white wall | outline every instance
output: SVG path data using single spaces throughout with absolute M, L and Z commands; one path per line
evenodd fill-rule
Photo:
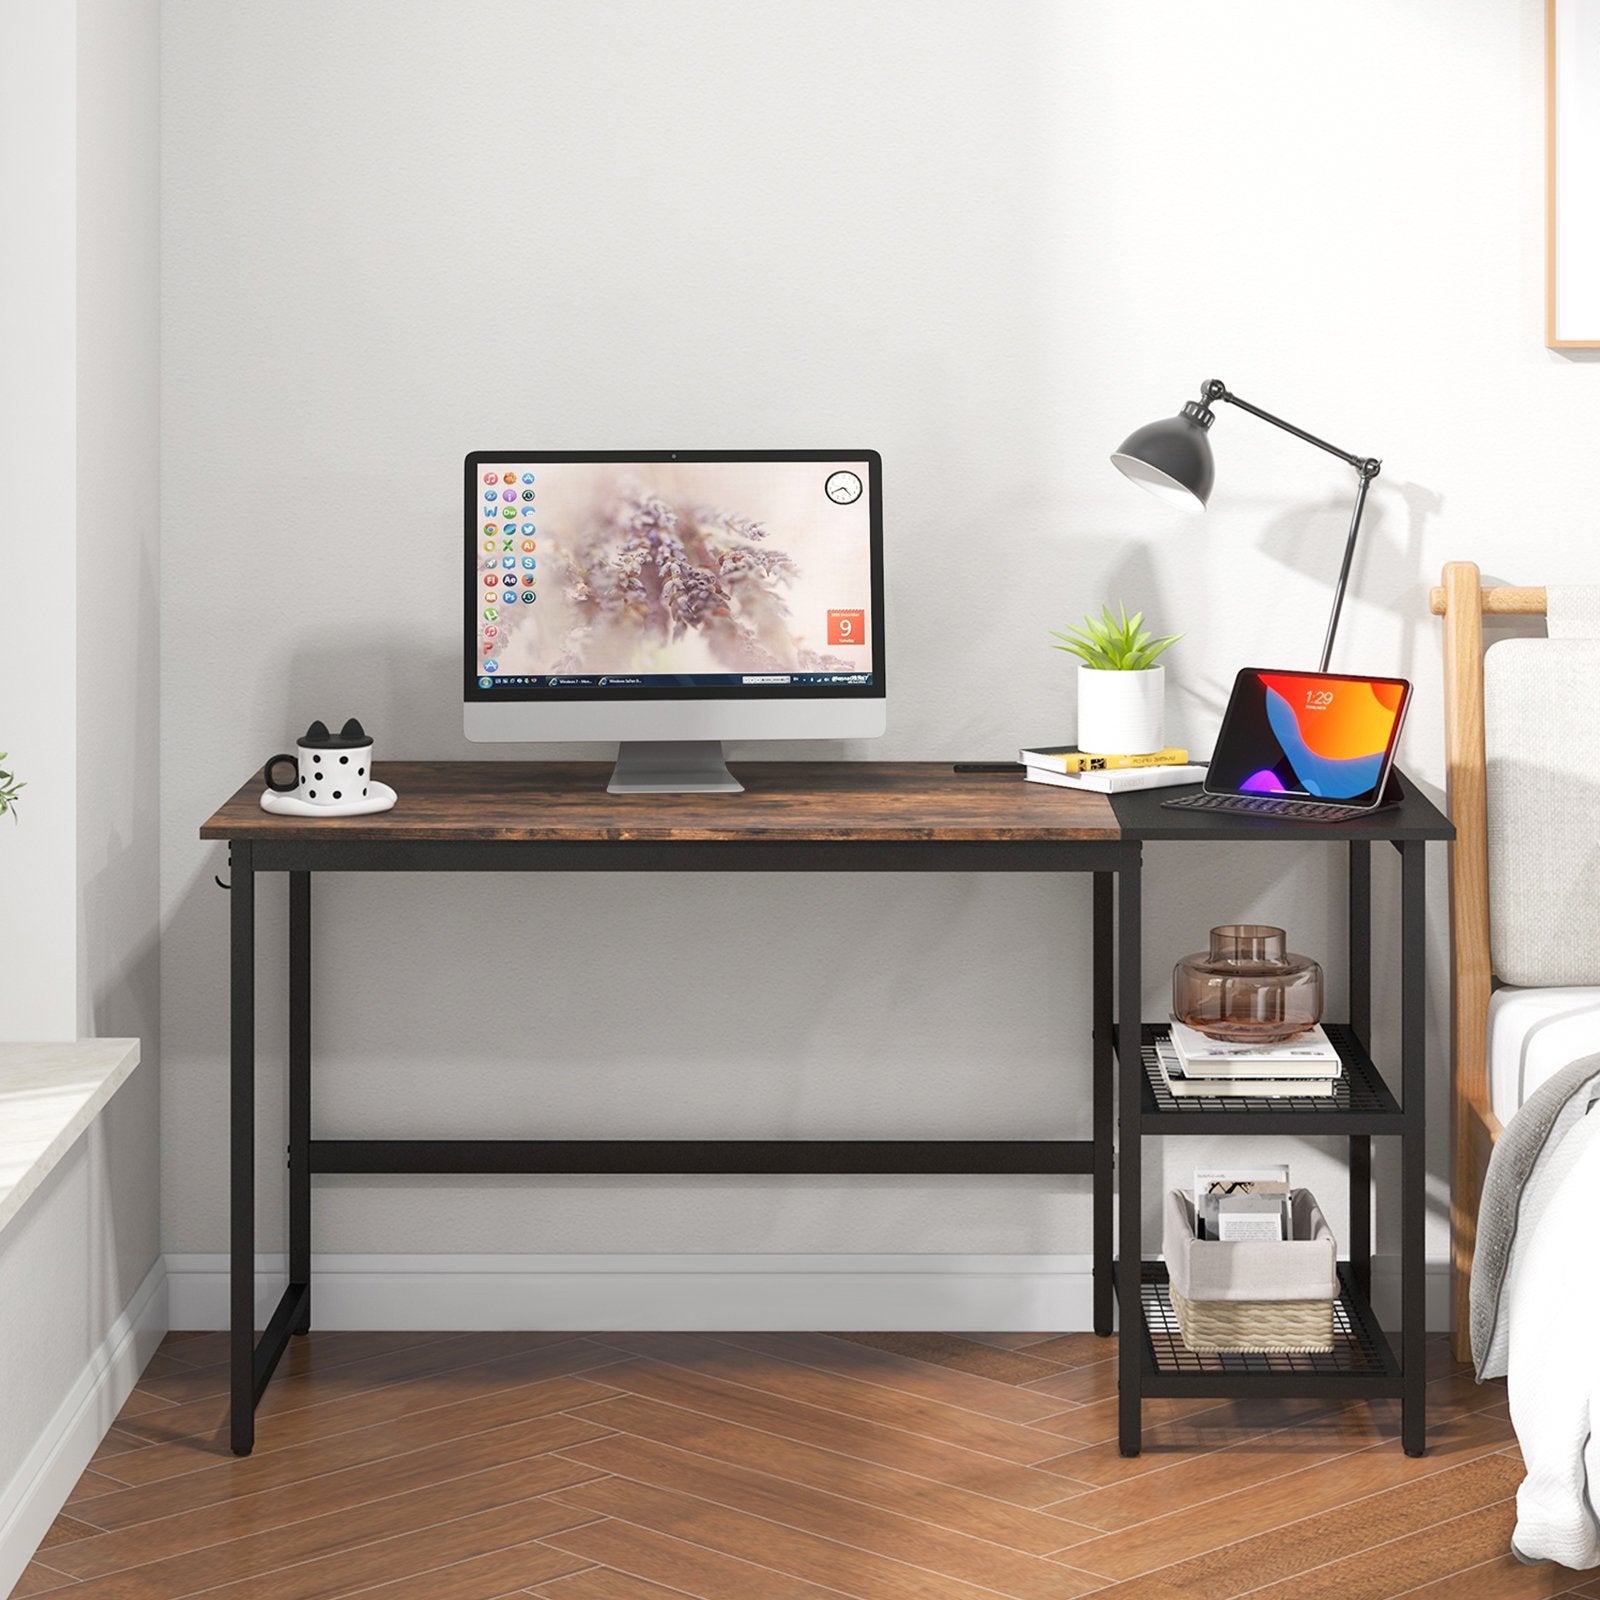
M 76 696 L 74 522 L 76 358 L 75 257 L 75 18 L 72 6 L 9 6 L 0 17 L 0 214 L 10 220 L 0 257 L 0 464 L 0 749 L 9 753 L 5 766 L 26 783 L 15 821 L 0 818 L 0 1029 L 11 1039 L 61 1040 L 76 1036 L 76 920 L 74 903 L 76 750 L 72 735 Z
M 78 0 L 77 451 L 77 1032 L 84 1036 L 132 1036 L 142 1040 L 142 1066 L 103 1116 L 122 1306 L 160 1254 L 159 1201 L 159 624 L 157 583 L 159 564 L 159 0 Z
M 1056 4 L 962 0 L 424 5 L 172 0 L 164 8 L 163 642 L 164 1224 L 169 1251 L 214 1252 L 225 1245 L 226 900 L 210 886 L 222 852 L 194 839 L 202 817 L 311 718 L 362 717 L 391 757 L 467 757 L 456 692 L 459 456 L 489 443 L 746 447 L 865 440 L 885 457 L 892 729 L 885 741 L 815 754 L 917 758 L 994 755 L 1072 730 L 1071 670 L 1045 633 L 1111 597 L 1187 635 L 1169 658 L 1175 732 L 1205 750 L 1237 665 L 1314 662 L 1354 482 L 1343 467 L 1235 411 L 1216 421 L 1220 484 L 1207 519 L 1187 521 L 1129 487 L 1104 459 L 1126 433 L 1222 376 L 1241 394 L 1384 462 L 1335 664 L 1410 674 L 1419 684 L 1404 760 L 1436 798 L 1441 780 L 1437 641 L 1424 590 L 1450 556 L 1529 581 L 1591 572 L 1585 469 L 1597 373 L 1542 350 L 1540 0 Z M 1087 882 L 969 879 L 329 879 L 317 887 L 317 1127 L 329 1134 L 1082 1136 L 1087 1130 Z M 685 1180 L 342 1182 L 318 1188 L 317 1248 L 337 1252 L 1086 1252 L 1087 1183 Z M 1221 919 L 1273 919 L 1328 964 L 1334 1006 L 1342 1005 L 1343 864 L 1332 848 L 1203 852 L 1148 851 L 1147 1004 L 1160 1014 L 1170 965 Z M 263 913 L 263 1126 L 281 1126 L 283 886 L 269 883 Z M 1443 851 L 1433 858 L 1433 1192 L 1447 1174 Z M 1295 1156 L 1343 1229 L 1337 1144 Z M 269 1133 L 259 1151 L 265 1249 L 281 1211 L 282 1151 Z M 1165 1158 L 1174 1179 L 1216 1152 L 1188 1141 Z M 1389 862 L 1377 906 L 1396 910 Z
M 154 1298 L 159 1249 L 157 556 L 158 552 L 159 0 L 79 0 L 78 5 L 8 6 L 0 16 L 0 161 L 8 234 L 0 259 L 0 417 L 0 741 L 27 782 L 18 824 L 0 823 L 0 1038 L 140 1037 L 143 1065 L 10 1224 L 0 1245 L 0 1589 L 13 1579 L 158 1339 L 166 1302 Z M 138 1339 L 123 1346 L 129 1312 L 144 1317 Z

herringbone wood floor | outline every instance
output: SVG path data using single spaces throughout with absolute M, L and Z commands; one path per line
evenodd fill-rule
M 220 1334 L 169 1335 L 13 1595 L 85 1600 L 330 1600 L 488 1600 L 511 1595 L 556 1600 L 995 1600 L 1064 1600 L 1093 1593 L 1111 1600 L 1348 1600 L 1600 1596 L 1596 1575 L 1518 1566 L 1506 1553 L 1520 1468 L 1501 1384 L 1480 1388 L 1431 1341 L 1430 1454 L 1404 1457 L 1392 1405 L 1189 1401 L 1152 1403 L 1141 1458 L 1116 1454 L 1114 1345 L 1086 1335 L 331 1334 L 296 1340 L 261 1407 L 257 1453 L 238 1461 L 225 1448 L 226 1339 Z

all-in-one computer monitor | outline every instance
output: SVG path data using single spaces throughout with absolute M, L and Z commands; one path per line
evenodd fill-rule
M 839 739 L 881 735 L 885 727 L 881 463 L 875 451 L 597 452 L 512 451 L 470 453 L 465 459 L 465 589 L 464 720 L 467 738 L 483 741 L 616 740 L 620 745 L 612 792 L 740 790 L 724 763 L 721 740 Z

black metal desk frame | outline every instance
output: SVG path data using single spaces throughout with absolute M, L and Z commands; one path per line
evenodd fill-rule
M 1093 1197 L 1093 1329 L 1109 1336 L 1115 1307 L 1124 1336 L 1119 1348 L 1119 1446 L 1125 1456 L 1139 1453 L 1142 1398 L 1193 1395 L 1401 1399 L 1403 1449 L 1414 1456 L 1424 1451 L 1424 1322 L 1425 844 L 1453 832 L 1432 805 L 1414 800 L 1388 830 L 1380 817 L 1356 828 L 1269 823 L 1161 812 L 1149 793 L 1117 797 L 1120 840 L 1012 841 L 776 842 L 231 840 L 231 1447 L 242 1456 L 254 1447 L 254 1409 L 291 1337 L 311 1327 L 311 1178 L 317 1174 L 890 1174 L 1091 1176 Z M 314 873 L 431 871 L 869 871 L 1092 873 L 1092 1139 L 1015 1141 L 317 1140 L 311 1133 L 311 886 Z M 1350 1024 L 1339 1032 L 1352 1083 L 1359 1077 L 1365 1099 L 1288 1108 L 1257 1100 L 1209 1107 L 1161 1105 L 1144 1049 L 1150 1031 L 1141 1021 L 1142 843 L 1154 839 L 1236 843 L 1262 838 L 1347 845 Z M 1265 1133 L 1348 1136 L 1351 1235 L 1340 1303 L 1355 1363 L 1239 1356 L 1188 1364 L 1161 1345 L 1164 1270 L 1142 1260 L 1141 1143 L 1145 1135 Z M 273 871 L 288 875 L 288 1284 L 258 1342 L 255 1333 L 255 877 Z M 1400 1074 L 1403 1103 L 1397 1103 L 1371 1062 L 1371 845 L 1390 842 L 1401 858 Z M 1401 1347 L 1398 1361 L 1371 1315 L 1371 1138 L 1386 1133 L 1401 1138 Z M 1113 1163 L 1120 1158 L 1118 1235 L 1137 1272 L 1117 1272 L 1113 1238 Z
M 1193 1356 L 1180 1350 L 1165 1290 L 1165 1271 L 1123 1244 L 1121 1259 L 1141 1261 L 1139 1271 L 1116 1270 L 1120 1327 L 1140 1329 L 1140 1337 L 1122 1337 L 1119 1350 L 1119 1441 L 1123 1455 L 1139 1453 L 1141 1398 L 1194 1396 L 1400 1399 L 1402 1449 L 1411 1456 L 1425 1451 L 1425 928 L 1425 842 L 1390 840 L 1401 859 L 1400 1042 L 1400 1103 L 1371 1062 L 1371 840 L 1348 843 L 1348 959 L 1350 1022 L 1328 1027 L 1345 1061 L 1346 1081 L 1338 1100 L 1282 1102 L 1241 1097 L 1223 1102 L 1178 1101 L 1158 1089 L 1159 1075 L 1148 1050 L 1155 1027 L 1122 1027 L 1121 1019 L 1138 1015 L 1139 865 L 1125 869 L 1119 881 L 1117 1030 L 1119 1238 L 1141 1240 L 1141 1142 L 1145 1136 L 1262 1134 L 1347 1136 L 1350 1235 L 1347 1262 L 1341 1263 L 1335 1353 L 1329 1356 Z M 1397 1135 L 1401 1144 L 1400 1219 L 1401 1348 L 1398 1362 L 1371 1309 L 1371 1142 L 1374 1135 Z
M 1103 1335 L 1112 1331 L 1113 1082 L 1110 1029 L 1096 1027 L 1092 1139 L 1078 1140 L 318 1140 L 311 1132 L 311 887 L 313 873 L 510 871 L 737 872 L 1092 872 L 1096 923 L 1094 982 L 1096 996 L 1111 994 L 1111 940 L 1100 924 L 1110 914 L 1112 878 L 1139 848 L 1116 840 L 1021 841 L 649 842 L 230 840 L 231 882 L 231 1448 L 242 1456 L 254 1447 L 254 1410 L 291 1338 L 311 1326 L 311 1178 L 318 1174 L 848 1175 L 882 1174 L 1091 1176 L 1093 1180 L 1095 1325 Z M 255 877 L 273 871 L 288 876 L 288 1283 L 258 1342 L 255 1333 Z

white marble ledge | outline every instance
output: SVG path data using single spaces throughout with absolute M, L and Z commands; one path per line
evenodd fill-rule
M 0 1043 L 0 1232 L 6 1228 L 27 1199 L 65 1155 L 139 1063 L 141 1046 L 136 1038 L 104 1038 L 62 1043 Z

